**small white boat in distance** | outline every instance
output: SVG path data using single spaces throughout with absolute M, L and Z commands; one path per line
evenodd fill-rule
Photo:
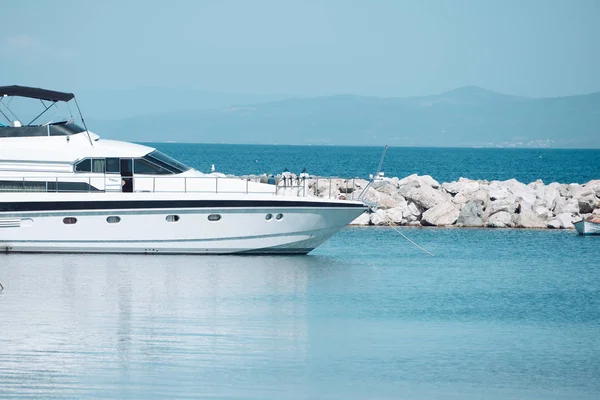
M 595 217 L 593 216 L 574 223 L 575 228 L 580 235 L 600 235 L 600 217 Z

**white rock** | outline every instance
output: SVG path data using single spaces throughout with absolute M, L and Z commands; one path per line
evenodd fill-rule
M 390 179 L 385 179 L 381 180 L 377 180 L 373 181 L 372 186 L 380 192 L 384 192 L 390 194 L 397 191 L 398 187 L 397 182 L 393 181 Z
M 487 186 L 483 187 L 488 190 L 489 194 L 490 200 L 493 201 L 504 199 L 509 196 L 511 196 L 511 192 L 507 187 L 501 186 L 498 181 L 493 181 Z
M 461 210 L 459 216 L 456 223 L 457 226 L 470 227 L 479 227 L 483 226 L 483 209 L 482 204 L 476 201 L 470 200 Z
M 407 200 L 411 200 L 419 206 L 425 209 L 433 208 L 436 205 L 450 200 L 450 196 L 441 192 L 441 191 L 436 190 L 429 186 L 424 186 L 422 187 L 414 188 L 410 190 L 406 196 Z
M 545 186 L 542 180 L 540 179 L 539 179 L 534 182 L 529 183 L 527 186 L 537 191 L 538 188 L 542 188 Z
M 414 222 L 419 221 L 422 213 L 421 209 L 414 203 L 410 202 L 407 207 L 403 212 L 403 218 L 407 220 L 407 222 Z
M 380 199 L 379 193 L 372 187 L 370 187 L 365 191 L 362 189 L 359 190 L 354 198 L 357 199 L 360 194 L 363 193 L 361 199 L 371 203 L 378 203 Z
M 573 214 L 569 213 L 563 213 L 558 215 L 552 220 L 548 222 L 548 228 L 559 229 L 566 229 L 564 228 L 570 229 L 574 228 L 573 223 L 579 220 L 579 218 Z
M 486 209 L 490 199 L 488 190 L 480 189 L 474 192 L 462 192 L 453 197 L 451 201 L 461 207 L 465 204 L 470 201 L 476 201 L 480 203 Z
M 397 184 L 399 189 L 400 194 L 406 197 L 409 191 L 415 188 L 424 187 L 428 187 L 436 189 L 440 187 L 439 183 L 429 175 L 420 176 L 415 174 L 409 176 L 399 180 Z
M 385 225 L 389 225 L 389 221 L 387 217 L 386 211 L 379 208 L 376 212 L 371 214 L 371 218 L 370 221 L 372 225 L 376 225 L 380 226 Z
M 555 214 L 573 213 L 579 213 L 579 204 L 577 200 L 572 198 L 566 198 L 560 197 L 557 201 L 554 211 Z
M 547 223 L 545 218 L 543 218 L 539 215 L 533 210 L 531 205 L 523 201 L 521 204 L 520 212 L 517 217 L 516 222 L 516 226 L 520 228 L 547 228 Z
M 406 201 L 403 197 L 395 198 L 390 195 L 386 193 L 378 193 L 377 198 L 378 208 L 387 209 L 397 207 L 402 205 L 406 205 Z
M 387 210 L 386 209 L 387 218 L 397 225 L 402 224 L 404 219 L 403 214 L 405 210 L 406 210 L 408 206 L 403 206 L 405 207 L 401 207 L 391 208 Z
M 548 220 L 552 218 L 554 214 L 550 210 L 543 206 L 534 206 L 533 210 L 539 217 L 545 219 L 543 220 Z
M 493 228 L 502 228 L 513 227 L 514 225 L 512 217 L 512 214 L 506 211 L 500 211 L 490 216 L 487 222 L 487 226 Z
M 547 225 L 547 228 L 552 229 L 562 229 L 563 227 L 561 221 L 555 218 L 555 219 L 550 220 Z
M 560 184 L 557 188 L 561 197 L 565 198 L 569 198 L 572 197 L 571 191 L 572 189 L 570 185 L 566 184 Z
M 586 213 L 591 213 L 595 209 L 600 206 L 600 199 L 598 199 L 592 191 L 588 189 L 589 192 L 590 193 L 582 197 L 579 197 L 577 200 L 579 208 L 579 213 L 583 214 Z
M 530 204 L 534 204 L 537 197 L 535 189 L 518 181 L 514 179 L 510 179 L 499 183 L 500 185 L 508 189 L 511 194 L 519 200 L 523 200 Z
M 600 198 L 600 180 L 593 180 L 586 183 L 585 186 L 589 188 L 595 193 L 596 197 Z
M 359 225 L 364 226 L 369 225 L 370 221 L 370 215 L 365 212 L 365 213 L 362 214 L 350 223 L 350 225 Z
M 480 185 L 477 181 L 460 178 L 458 182 L 443 183 L 442 188 L 447 192 L 451 194 L 455 195 L 459 193 L 468 193 L 475 192 L 480 189 Z
M 557 201 L 560 197 L 560 194 L 557 188 L 558 184 L 556 183 L 552 183 L 545 188 L 543 195 L 543 197 L 541 197 L 542 203 L 545 207 L 552 211 L 556 208 Z
M 442 203 L 438 204 L 424 212 L 421 221 L 421 225 L 442 226 L 446 226 L 454 224 L 459 216 L 460 212 L 453 203 L 447 201 Z
M 493 215 L 500 212 L 507 212 L 512 215 L 516 211 L 518 204 L 516 198 L 512 196 L 505 198 L 490 202 L 485 210 L 484 216 L 484 220 L 487 220 Z

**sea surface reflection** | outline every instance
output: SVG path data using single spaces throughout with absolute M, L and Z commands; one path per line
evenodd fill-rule
M 334 399 L 367 398 L 596 398 L 600 385 L 600 263 L 584 265 L 584 254 L 591 254 L 600 242 L 577 237 L 570 232 L 415 229 L 408 233 L 438 255 L 431 259 L 400 240 L 392 230 L 351 228 L 341 232 L 312 255 L 296 257 L 214 256 L 36 255 L 0 255 L 0 280 L 6 288 L 0 294 L 0 397 L 181 398 L 233 398 L 238 399 L 323 398 Z

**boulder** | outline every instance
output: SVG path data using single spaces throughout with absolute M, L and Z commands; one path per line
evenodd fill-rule
M 365 192 L 363 188 L 358 190 L 356 195 L 355 195 L 354 199 L 358 199 L 358 196 L 362 193 L 363 193 L 361 199 L 369 203 L 378 203 L 380 199 L 379 193 L 372 187 L 369 187 Z
M 413 174 L 409 176 L 399 180 L 397 183 L 399 190 L 400 194 L 406 197 L 409 191 L 415 188 L 424 187 L 429 187 L 435 189 L 439 188 L 440 184 L 434 179 L 428 175 L 420 176 L 416 174 Z
M 389 194 L 385 193 L 381 193 L 377 192 L 377 198 L 378 208 L 387 209 L 404 206 L 404 208 L 407 204 L 406 199 L 398 194 L 398 196 L 394 197 Z
M 446 226 L 454 224 L 457 220 L 460 213 L 459 209 L 451 202 L 447 201 L 436 205 L 423 213 L 421 221 L 421 224 L 427 226 Z
M 569 198 L 572 197 L 571 189 L 572 191 L 572 189 L 570 185 L 568 184 L 560 184 L 557 188 L 561 197 L 565 198 Z
M 487 186 L 483 187 L 488 190 L 490 201 L 494 201 L 503 199 L 511 195 L 511 193 L 507 187 L 501 186 L 498 181 L 493 181 Z
M 364 226 L 369 225 L 370 221 L 370 215 L 366 212 L 362 214 L 350 223 L 350 225 L 359 225 Z
M 398 187 L 397 182 L 393 181 L 390 179 L 384 179 L 380 180 L 377 180 L 373 181 L 372 185 L 377 191 L 386 193 L 391 194 L 397 191 Z
M 593 180 L 586 183 L 585 186 L 589 188 L 593 191 L 596 196 L 596 197 L 600 198 L 600 180 Z
M 598 207 L 600 207 L 600 199 L 597 198 L 593 192 L 577 199 L 578 204 L 579 208 L 579 213 L 583 214 L 587 213 L 591 213 Z
M 512 217 L 512 214 L 506 211 L 500 211 L 492 215 L 491 215 L 487 221 L 487 226 L 491 228 L 504 228 L 513 227 L 514 225 Z
M 548 222 L 547 227 L 553 229 L 570 229 L 574 228 L 573 223 L 579 220 L 580 218 L 571 213 L 563 213 L 556 216 L 555 218 Z
M 546 219 L 537 214 L 529 203 L 523 202 L 520 205 L 520 212 L 517 217 L 516 222 L 516 226 L 520 228 L 546 228 L 547 224 Z
M 539 196 L 541 201 L 541 205 L 545 206 L 547 208 L 551 211 L 555 209 L 557 201 L 560 197 L 560 194 L 557 187 L 560 185 L 556 183 L 552 183 L 546 187 L 543 192 L 542 196 Z
M 534 204 L 537 197 L 536 193 L 536 189 L 525 184 L 517 181 L 516 179 L 511 179 L 499 183 L 501 186 L 507 188 L 512 195 L 520 201 L 522 200 L 530 204 Z
M 473 200 L 467 202 L 463 208 L 462 208 L 458 217 L 456 225 L 463 227 L 479 227 L 483 226 L 483 221 L 482 217 L 483 213 L 483 208 L 482 204 L 477 201 Z
M 571 193 L 571 194 L 574 199 L 578 199 L 582 197 L 593 196 L 595 197 L 595 194 L 593 188 L 585 185 L 579 185 L 575 186 L 572 186 Z
M 436 190 L 429 186 L 422 186 L 410 190 L 405 197 L 424 209 L 428 209 L 434 207 L 435 205 L 443 203 L 450 200 L 450 196 L 441 192 L 441 191 Z
M 506 212 L 512 214 L 517 210 L 518 204 L 516 198 L 511 195 L 511 196 L 501 199 L 490 202 L 485 210 L 484 219 L 487 220 L 494 214 L 501 212 Z
M 484 209 L 486 208 L 489 202 L 489 192 L 484 189 L 480 189 L 473 192 L 461 192 L 456 195 L 452 198 L 452 202 L 454 202 L 458 207 L 462 207 L 462 206 L 470 201 L 476 201 L 480 203 Z
M 544 188 L 544 182 L 540 179 L 539 179 L 534 182 L 529 183 L 527 186 L 537 191 L 537 189 L 542 188 Z
M 382 226 L 389 225 L 389 221 L 387 217 L 386 211 L 379 208 L 376 212 L 371 214 L 370 223 L 373 225 Z
M 577 200 L 572 198 L 566 198 L 560 197 L 557 201 L 554 211 L 556 215 L 560 214 L 569 213 L 579 213 L 579 204 Z
M 359 178 L 354 178 L 356 179 L 352 179 L 352 183 L 356 189 L 355 191 L 361 192 L 360 191 L 359 189 L 363 189 L 368 185 L 369 181 Z
M 407 207 L 403 212 L 403 218 L 406 219 L 408 223 L 415 222 L 419 221 L 421 217 L 422 213 L 422 211 L 415 203 L 411 202 L 410 202 Z
M 395 224 L 399 225 L 403 225 L 407 222 L 405 218 L 404 220 L 403 214 L 405 210 L 406 210 L 408 206 L 406 205 L 403 207 L 397 207 L 386 210 L 386 214 L 389 221 L 390 220 Z
M 480 185 L 477 181 L 466 179 L 461 177 L 458 182 L 443 183 L 442 188 L 448 193 L 455 195 L 459 193 L 470 193 L 475 192 L 480 189 Z
M 534 206 L 533 211 L 541 218 L 547 221 L 548 220 L 552 218 L 554 214 L 550 210 L 543 206 Z

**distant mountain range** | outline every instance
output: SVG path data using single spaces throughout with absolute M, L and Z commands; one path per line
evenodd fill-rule
M 533 147 L 600 148 L 600 93 L 552 98 L 528 98 L 501 94 L 473 86 L 467 86 L 438 95 L 401 98 L 384 98 L 350 95 L 285 99 L 266 96 L 247 96 L 246 103 L 243 96 L 211 94 L 204 92 L 189 92 L 182 96 L 158 89 L 145 93 L 132 92 L 125 96 L 117 97 L 118 119 L 108 119 L 108 109 L 86 97 L 84 110 L 100 107 L 89 120 L 89 127 L 104 137 L 143 142 L 164 141 L 216 143 L 334 145 L 372 145 L 453 147 Z M 161 113 L 158 107 L 167 104 Z

